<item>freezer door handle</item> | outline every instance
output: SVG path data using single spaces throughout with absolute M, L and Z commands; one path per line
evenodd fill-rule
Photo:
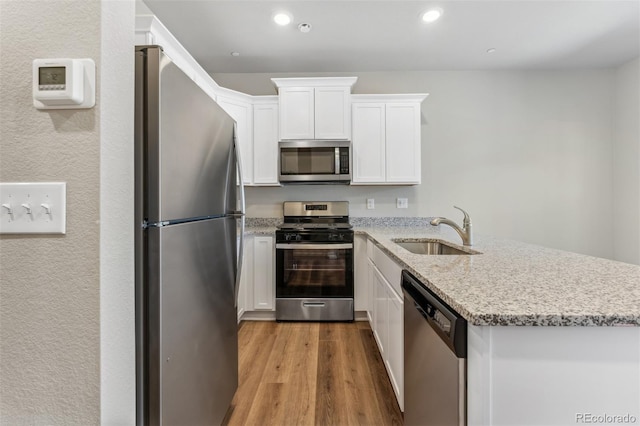
M 238 249 L 238 253 L 237 268 L 236 278 L 234 288 L 234 295 L 235 307 L 238 308 L 238 303 L 239 289 L 241 277 L 243 262 L 244 241 L 245 225 L 245 217 L 243 214 L 236 218 L 240 220 L 240 241 Z

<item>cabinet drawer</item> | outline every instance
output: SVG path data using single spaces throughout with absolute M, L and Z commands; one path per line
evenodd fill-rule
M 366 246 L 367 257 L 372 260 L 374 260 L 374 249 L 375 245 L 371 240 L 367 239 L 367 248 Z
M 373 262 L 397 294 L 398 295 L 402 295 L 401 282 L 401 278 L 402 268 L 379 248 L 372 244 L 373 258 Z

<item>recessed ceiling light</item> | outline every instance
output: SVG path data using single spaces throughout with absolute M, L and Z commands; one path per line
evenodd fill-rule
M 235 51 L 234 51 L 230 53 L 231 56 L 236 57 L 240 56 L 240 53 Z
M 273 18 L 274 22 L 279 25 L 284 26 L 288 25 L 292 20 L 292 18 L 288 13 L 280 12 L 282 13 L 277 13 Z
M 441 9 L 435 8 L 437 9 L 433 9 L 429 10 L 422 15 L 422 20 L 425 22 L 429 23 L 433 22 L 437 20 L 441 17 L 442 13 Z
M 487 51 L 485 52 L 490 54 L 495 52 L 497 50 L 494 48 L 490 48 L 486 50 Z

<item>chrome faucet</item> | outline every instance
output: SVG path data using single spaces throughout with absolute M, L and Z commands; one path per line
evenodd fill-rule
M 436 226 L 443 224 L 451 226 L 460 236 L 465 246 L 472 246 L 473 242 L 472 233 L 472 226 L 470 218 L 468 214 L 462 209 L 456 206 L 453 207 L 461 211 L 464 215 L 463 223 L 463 227 L 461 228 L 454 222 L 452 220 L 442 217 L 438 217 L 433 219 L 430 223 L 431 225 Z

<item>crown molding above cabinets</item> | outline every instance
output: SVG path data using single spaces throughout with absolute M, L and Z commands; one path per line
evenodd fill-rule
M 276 88 L 307 87 L 346 87 L 350 90 L 357 80 L 357 77 L 303 77 L 297 78 L 272 78 L 271 81 L 275 84 Z

